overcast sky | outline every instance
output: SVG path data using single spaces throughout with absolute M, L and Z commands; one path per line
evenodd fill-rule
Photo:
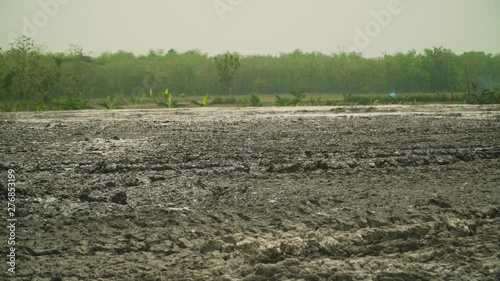
M 175 49 L 182 51 L 197 49 L 210 55 L 234 50 L 244 54 L 277 54 L 298 49 L 305 51 L 317 51 L 329 54 L 340 50 L 359 51 L 369 57 L 413 49 L 418 51 L 435 46 L 443 46 L 459 53 L 470 51 L 484 51 L 488 53 L 500 53 L 500 0 L 245 0 L 0 0 L 0 47 L 6 49 L 14 36 L 22 34 L 32 37 L 39 43 L 46 45 L 49 51 L 65 51 L 71 43 L 79 45 L 86 51 L 98 56 L 101 52 L 123 50 L 143 54 L 152 49 Z

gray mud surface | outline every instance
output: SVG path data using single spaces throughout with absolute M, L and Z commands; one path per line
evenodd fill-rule
M 0 171 L 5 189 L 8 169 L 15 169 L 17 176 L 17 237 L 18 257 L 15 277 L 7 273 L 3 262 L 0 280 L 274 280 L 500 280 L 500 107 L 440 106 L 382 107 L 324 108 L 199 109 L 14 113 L 0 113 Z M 7 228 L 1 227 L 2 250 L 6 248 Z

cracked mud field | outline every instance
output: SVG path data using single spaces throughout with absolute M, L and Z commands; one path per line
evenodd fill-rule
M 17 178 L 17 262 L 15 276 L 8 273 L 3 262 L 0 280 L 242 280 L 246 281 L 277 280 L 500 280 L 500 107 L 444 106 L 381 106 L 377 107 L 323 108 L 199 109 L 10 113 L 0 113 L 0 169 L 4 189 L 9 169 L 15 169 Z M 7 228 L 1 227 L 2 249 L 6 249 Z

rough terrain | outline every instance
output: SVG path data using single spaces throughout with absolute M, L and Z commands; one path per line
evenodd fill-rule
M 500 106 L 382 106 L 378 107 L 313 108 L 199 109 L 10 113 L 0 113 L 0 168 L 3 193 L 6 186 L 8 169 L 16 170 L 18 227 L 16 233 L 18 256 L 15 275 L 9 274 L 3 262 L 0 280 L 242 280 L 246 281 L 279 280 L 500 280 Z M 6 249 L 7 228 L 1 227 L 2 249 Z

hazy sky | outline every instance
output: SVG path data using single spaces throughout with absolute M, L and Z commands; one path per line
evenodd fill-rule
M 151 49 L 176 49 L 180 51 L 198 49 L 211 55 L 228 51 L 235 51 L 245 54 L 277 54 L 298 49 L 305 51 L 318 51 L 328 54 L 344 49 L 361 51 L 365 56 L 374 56 L 412 49 L 419 51 L 432 46 L 443 46 L 459 53 L 473 50 L 500 54 L 500 0 L 188 0 L 0 0 L 0 47 L 7 49 L 13 35 L 24 34 L 47 46 L 49 51 L 65 51 L 71 43 L 79 45 L 86 51 L 96 55 L 106 51 L 126 50 L 139 54 L 147 53 Z

